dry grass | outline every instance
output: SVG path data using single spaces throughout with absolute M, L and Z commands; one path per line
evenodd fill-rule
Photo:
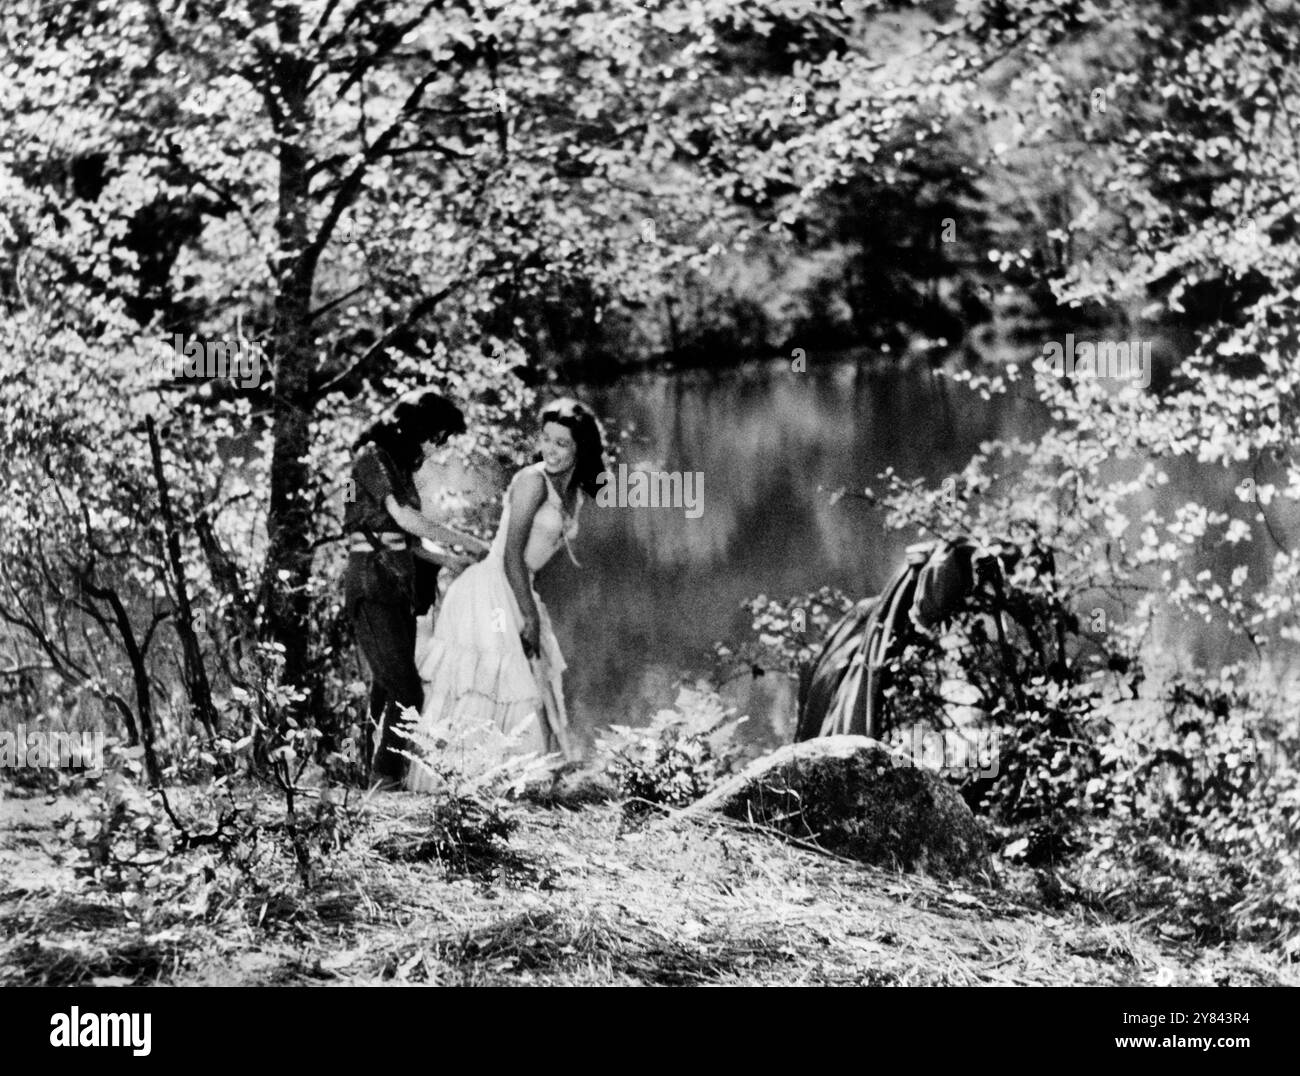
M 1280 958 L 1246 946 L 1200 951 L 1077 907 L 1060 914 L 1043 905 L 1032 876 L 1010 876 L 1002 889 L 949 884 L 849 863 L 784 843 L 737 823 L 663 818 L 629 832 L 616 804 L 515 807 L 507 854 L 481 854 L 471 868 L 393 852 L 417 847 L 427 806 L 420 797 L 398 794 L 373 798 L 349 845 L 321 861 L 319 888 L 304 896 L 287 855 L 277 873 L 237 900 L 195 899 L 192 907 L 164 906 L 149 916 L 73 879 L 67 868 L 50 868 L 51 823 L 71 805 L 0 801 L 0 868 L 26 866 L 0 888 L 0 983 L 139 982 L 189 984 L 273 983 L 610 984 L 879 984 L 922 985 L 1300 983 Z

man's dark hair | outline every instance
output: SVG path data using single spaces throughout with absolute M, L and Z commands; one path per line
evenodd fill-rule
M 397 468 L 406 473 L 414 472 L 422 462 L 424 442 L 443 444 L 451 437 L 466 430 L 464 416 L 458 407 L 435 390 L 430 389 L 403 397 L 386 416 L 373 424 L 359 437 L 354 446 L 355 450 L 370 442 L 387 453 Z

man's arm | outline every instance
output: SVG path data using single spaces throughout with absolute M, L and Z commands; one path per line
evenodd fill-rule
M 422 545 L 418 545 L 412 548 L 413 555 L 423 560 L 443 567 L 456 568 L 463 568 L 475 563 L 477 558 L 458 555 L 453 553 L 427 549 Z
M 400 528 L 410 534 L 444 544 L 459 544 L 474 552 L 485 554 L 489 548 L 487 544 L 477 538 L 430 519 L 417 510 L 400 503 L 390 492 L 383 501 L 390 516 Z

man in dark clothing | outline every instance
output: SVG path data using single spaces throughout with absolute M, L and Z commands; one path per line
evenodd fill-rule
M 430 553 L 420 545 L 419 538 L 461 545 L 478 553 L 486 552 L 486 544 L 427 518 L 422 512 L 413 479 L 427 449 L 466 429 L 460 410 L 435 392 L 424 392 L 400 402 L 389 417 L 371 427 L 357 442 L 344 518 L 350 554 L 343 581 L 345 608 L 370 673 L 369 719 L 380 731 L 372 771 L 387 787 L 399 784 L 406 768 L 399 728 L 403 708 L 421 708 L 423 688 L 415 663 L 416 616 L 425 612 L 436 595 L 437 563 L 466 563 L 466 559 Z M 426 562 L 417 576 L 417 557 Z

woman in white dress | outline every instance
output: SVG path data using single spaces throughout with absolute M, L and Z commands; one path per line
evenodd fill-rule
M 568 752 L 562 678 L 566 666 L 544 606 L 533 589 L 533 577 L 563 545 L 574 559 L 569 543 L 577 536 L 578 518 L 585 498 L 594 497 L 604 468 L 603 441 L 599 426 L 589 408 L 575 400 L 562 398 L 541 411 L 540 461 L 519 470 L 509 484 L 497 533 L 485 559 L 469 567 L 448 587 L 429 642 L 415 658 L 426 693 L 417 728 L 428 735 L 438 722 L 465 723 L 489 721 L 505 734 L 518 733 L 517 752 Z M 407 788 L 426 791 L 433 783 L 422 767 L 413 764 L 407 774 Z

